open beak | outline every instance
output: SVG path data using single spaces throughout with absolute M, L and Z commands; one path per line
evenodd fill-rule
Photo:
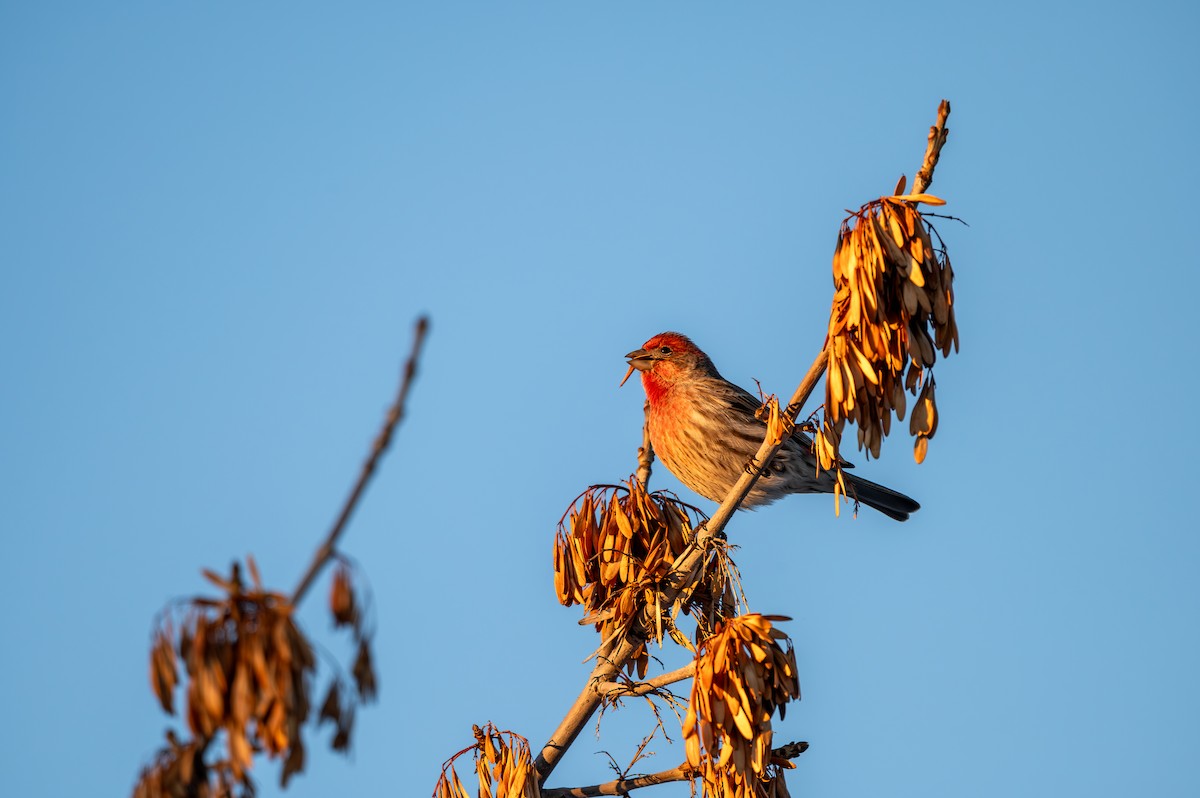
M 649 369 L 653 366 L 654 360 L 653 356 L 644 349 L 637 349 L 625 355 L 628 361 L 629 368 L 619 386 L 623 386 L 635 369 L 639 371 L 645 371 Z

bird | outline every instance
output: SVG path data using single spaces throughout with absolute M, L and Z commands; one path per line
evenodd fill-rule
M 646 398 L 646 418 L 651 445 L 661 461 L 689 490 L 720 503 L 759 449 L 767 431 L 766 423 L 755 416 L 762 403 L 747 391 L 724 379 L 708 356 L 689 337 L 677 332 L 662 332 L 626 355 L 629 368 L 621 385 L 635 371 L 639 371 Z M 835 493 L 836 476 L 829 471 L 817 472 L 810 439 L 797 431 L 784 443 L 742 503 L 743 509 L 764 506 L 792 493 Z M 921 506 L 908 496 L 855 475 L 844 473 L 848 496 L 898 521 L 904 521 Z M 842 468 L 854 467 L 843 461 Z

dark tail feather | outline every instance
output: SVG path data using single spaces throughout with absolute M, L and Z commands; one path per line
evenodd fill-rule
M 907 521 L 910 514 L 921 508 L 918 502 L 907 496 L 891 489 L 850 474 L 845 474 L 850 499 L 859 501 L 898 521 Z

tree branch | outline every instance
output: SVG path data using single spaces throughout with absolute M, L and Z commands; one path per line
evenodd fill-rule
M 636 474 L 637 480 L 643 489 L 648 489 L 648 481 L 650 477 L 652 464 L 654 460 L 654 452 L 650 441 L 648 421 L 648 400 L 644 405 L 644 414 L 646 419 L 643 425 L 643 444 L 638 450 L 638 468 Z
M 622 796 L 634 789 L 675 781 L 690 781 L 693 777 L 691 767 L 686 762 L 676 767 L 656 773 L 629 779 L 619 779 L 601 784 L 582 787 L 544 789 L 540 792 L 543 798 L 589 798 L 595 796 Z
M 665 686 L 692 678 L 695 673 L 695 660 L 680 668 L 645 681 L 629 684 L 618 682 L 607 682 L 599 683 L 594 687 L 595 691 L 609 697 L 620 696 L 641 696 Z
M 937 120 L 934 126 L 930 128 L 926 150 L 921 167 L 916 174 L 912 193 L 917 194 L 925 193 L 932 182 L 934 169 L 939 159 L 941 148 L 945 144 L 949 131 L 945 126 L 946 121 L 950 112 L 950 104 L 948 100 L 943 99 L 939 105 Z
M 293 593 L 291 600 L 293 607 L 298 605 L 323 567 L 334 556 L 336 542 L 342 533 L 381 457 L 388 447 L 395 429 L 403 416 L 408 392 L 415 377 L 417 362 L 429 325 L 428 317 L 420 317 L 416 324 L 414 341 L 398 394 L 373 445 L 371 453 L 361 469 L 359 477 L 332 528 L 314 554 L 314 558 Z M 207 768 L 204 764 L 204 757 L 215 737 L 197 733 L 193 742 L 183 741 L 177 748 L 196 747 L 192 756 L 196 766 L 188 783 L 188 795 L 199 794 L 207 776 Z M 168 731 L 168 738 L 176 745 L 173 731 Z
M 318 548 L 313 559 L 292 595 L 293 607 L 298 604 L 322 569 L 334 555 L 336 542 L 344 530 L 366 486 L 370 480 L 382 456 L 389 446 L 394 431 L 403 416 L 408 393 L 416 373 L 418 358 L 429 327 L 428 318 L 423 316 L 416 323 L 413 345 L 403 373 L 403 378 L 395 401 L 389 410 L 383 426 L 373 443 L 372 449 L 362 467 L 359 476 L 338 517 L 326 538 Z
M 721 533 L 783 443 L 774 443 L 767 438 L 711 518 L 700 528 L 689 546 L 676 560 L 667 576 L 663 579 L 662 606 L 670 606 L 679 594 L 692 585 L 702 571 L 701 562 L 708 554 L 708 542 Z M 599 688 L 610 684 L 643 642 L 643 638 L 631 631 L 614 650 L 599 658 L 583 689 L 534 762 L 543 784 L 599 705 L 602 695 Z M 937 123 L 931 128 L 923 164 L 914 181 L 914 193 L 920 193 L 931 184 L 935 167 L 948 132 L 944 125 L 951 109 L 947 100 L 939 104 Z M 828 338 L 826 342 L 791 397 L 783 415 L 787 422 L 794 422 L 826 370 Z M 543 795 L 590 795 L 621 794 L 617 792 L 558 793 L 544 790 Z M 644 427 L 645 450 L 650 450 Z M 639 451 L 639 479 L 643 456 Z
M 582 787 L 545 789 L 541 791 L 542 798 L 589 798 L 608 795 L 625 796 L 630 790 L 676 781 L 690 781 L 698 775 L 686 761 L 675 768 L 631 779 L 623 778 L 604 783 Z M 793 742 L 772 750 L 771 757 L 779 759 L 793 759 L 807 750 L 810 745 L 806 742 Z

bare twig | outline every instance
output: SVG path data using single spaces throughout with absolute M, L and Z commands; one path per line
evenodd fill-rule
M 644 414 L 646 418 L 643 427 L 643 444 L 638 450 L 638 468 L 636 474 L 637 480 L 643 489 L 648 489 L 648 481 L 650 477 L 654 454 L 650 439 L 648 421 L 648 400 L 644 406 Z
M 912 193 L 917 194 L 925 193 L 932 182 L 934 169 L 939 159 L 941 148 L 945 144 L 949 131 L 945 126 L 946 121 L 950 112 L 950 102 L 943 99 L 939 105 L 936 124 L 930 128 L 926 152 L 924 156 L 922 165 L 916 174 Z
M 794 759 L 809 749 L 809 743 L 805 741 L 797 741 L 783 745 L 772 750 L 772 757 L 787 759 Z
M 674 768 L 656 773 L 630 779 L 624 778 L 604 783 L 582 787 L 542 789 L 541 794 L 544 798 L 588 798 L 611 795 L 620 796 L 627 795 L 630 790 L 676 781 L 690 781 L 698 775 L 686 762 Z M 793 742 L 771 750 L 771 757 L 778 759 L 794 759 L 808 749 L 808 742 Z
M 634 789 L 670 782 L 691 780 L 693 772 L 687 762 L 676 767 L 656 773 L 628 779 L 619 779 L 604 783 L 582 787 L 566 788 L 542 789 L 541 794 L 544 798 L 589 798 L 595 796 L 622 796 Z
M 428 317 L 421 317 L 416 324 L 412 349 L 403 373 L 403 378 L 395 401 L 389 411 L 383 426 L 374 441 L 371 452 L 363 465 L 358 478 L 337 519 L 325 539 L 315 553 L 312 561 L 293 593 L 292 600 L 293 605 L 298 604 L 322 569 L 334 555 L 336 542 L 344 530 L 366 486 L 369 482 L 383 454 L 388 448 L 394 431 L 403 416 L 408 393 L 416 373 L 418 358 L 429 327 Z
M 693 677 L 695 672 L 695 662 L 693 661 L 680 668 L 645 681 L 629 684 L 617 682 L 605 682 L 597 684 L 594 690 L 609 697 L 632 696 L 641 696 L 661 688 Z
M 692 587 L 704 571 L 699 565 L 709 553 L 709 542 L 721 533 L 783 443 L 774 443 L 767 438 L 711 518 L 698 531 L 690 545 L 676 560 L 667 576 L 663 579 L 662 606 L 670 606 L 681 592 Z M 606 656 L 599 659 L 580 694 L 536 759 L 536 766 L 543 784 L 601 702 L 600 687 L 609 685 L 641 645 L 644 638 L 631 632 Z M 948 101 L 943 100 L 939 106 L 937 124 L 932 127 L 923 164 L 915 180 L 914 193 L 919 193 L 932 182 L 933 171 L 948 131 L 944 126 L 950 110 Z M 784 413 L 786 422 L 794 422 L 826 370 L 828 340 L 793 393 Z M 562 793 L 544 790 L 543 795 L 593 795 L 622 794 L 618 792 L 592 792 Z M 639 472 L 642 457 L 639 451 Z

